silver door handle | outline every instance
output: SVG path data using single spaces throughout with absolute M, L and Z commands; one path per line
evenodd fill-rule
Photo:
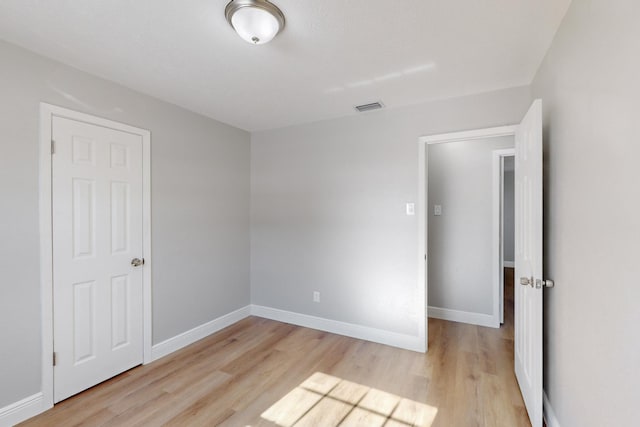
M 553 281 L 554 280 L 534 280 L 532 276 L 531 278 L 522 277 L 520 279 L 520 284 L 524 286 L 529 286 L 537 288 L 535 289 L 548 288 L 553 288 L 555 285 Z
M 521 277 L 520 280 L 520 284 L 524 286 L 534 286 L 534 281 L 533 277 L 529 278 L 525 277 Z
M 144 259 L 135 258 L 131 260 L 131 264 L 133 267 L 137 267 L 143 265 L 144 263 Z

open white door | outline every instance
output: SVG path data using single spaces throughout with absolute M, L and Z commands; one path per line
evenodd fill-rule
M 515 372 L 531 422 L 533 427 L 541 427 L 543 422 L 543 287 L 554 285 L 549 281 L 542 280 L 543 244 L 543 158 L 542 135 L 542 100 L 536 100 L 517 129 L 515 144 L 516 148 L 515 165 L 515 276 L 516 280 L 515 297 Z

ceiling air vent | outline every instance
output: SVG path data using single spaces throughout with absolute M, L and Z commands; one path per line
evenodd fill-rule
M 371 103 L 355 106 L 355 109 L 359 112 L 366 112 L 383 108 L 385 106 L 380 102 L 373 102 L 375 103 Z

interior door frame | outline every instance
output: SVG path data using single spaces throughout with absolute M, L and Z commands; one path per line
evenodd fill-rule
M 430 135 L 420 137 L 418 141 L 419 145 L 418 219 L 419 223 L 418 230 L 418 255 L 421 260 L 418 279 L 423 288 L 425 307 L 425 323 L 428 317 L 428 276 L 427 263 L 428 247 L 427 243 L 428 233 L 428 212 L 427 208 L 428 192 L 428 145 L 475 140 L 506 136 L 515 136 L 518 125 L 508 125 L 504 126 L 487 128 L 464 131 Z M 498 319 L 496 327 L 499 327 L 498 299 L 499 295 L 498 287 L 494 285 L 494 319 Z M 425 326 L 425 339 L 428 343 L 428 334 Z
M 146 364 L 152 361 L 152 299 L 151 218 L 150 131 L 50 104 L 41 102 L 40 107 L 39 175 L 39 212 L 40 258 L 41 320 L 41 340 L 42 362 L 41 382 L 44 410 L 53 407 L 54 396 L 53 337 L 53 271 L 52 200 L 52 126 L 54 117 L 60 117 L 138 135 L 142 137 L 143 159 L 143 255 L 146 263 L 142 266 L 143 282 L 143 363 Z
M 493 244 L 492 242 L 493 263 L 492 267 L 493 273 L 493 280 L 498 289 L 498 296 L 494 295 L 494 317 L 497 313 L 498 326 L 504 322 L 504 159 L 507 157 L 515 157 L 516 153 L 515 148 L 493 150 L 492 154 L 493 156 L 493 185 L 492 189 L 493 197 L 492 203 L 493 221 Z

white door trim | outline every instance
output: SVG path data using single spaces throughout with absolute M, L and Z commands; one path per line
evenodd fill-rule
M 51 146 L 53 117 L 61 117 L 135 134 L 141 136 L 143 147 L 143 254 L 145 261 L 143 267 L 143 311 L 144 333 L 143 360 L 145 364 L 152 361 L 152 318 L 151 295 L 152 291 L 151 264 L 151 246 L 150 139 L 150 131 L 45 103 L 40 103 L 39 182 L 39 217 L 40 239 L 40 261 L 42 349 L 42 378 L 43 408 L 47 409 L 53 407 L 54 391 L 52 355 L 53 351 L 53 283 L 52 220 L 52 159 Z
M 418 202 L 417 206 L 418 224 L 418 289 L 418 298 L 419 308 L 418 312 L 421 317 L 418 322 L 419 330 L 419 339 L 424 345 L 424 352 L 428 352 L 428 304 L 427 279 L 428 275 L 427 270 L 427 249 L 426 245 L 428 232 L 426 220 L 427 180 L 427 152 L 425 144 L 419 143 L 418 173 Z
M 418 198 L 418 219 L 419 223 L 418 230 L 418 252 L 419 260 L 418 281 L 421 291 L 420 296 L 424 291 L 424 298 L 420 297 L 425 303 L 425 308 L 423 315 L 426 323 L 427 313 L 426 309 L 428 297 L 427 268 L 426 255 L 427 257 L 427 235 L 428 229 L 426 203 L 427 205 L 427 185 L 428 145 L 481 139 L 505 136 L 515 136 L 518 125 L 508 125 L 506 126 L 496 127 L 424 136 L 420 137 L 418 141 L 419 145 Z M 498 309 L 494 304 L 494 311 L 493 315 L 495 324 L 497 318 L 496 327 L 499 327 L 499 320 Z M 499 296 L 499 291 L 497 287 L 494 287 L 494 302 Z M 424 337 L 428 342 L 428 333 L 425 325 Z
M 504 247 L 503 243 L 504 229 L 503 201 L 504 193 L 504 157 L 515 157 L 515 148 L 495 150 L 492 152 L 493 158 L 492 212 L 493 220 L 493 229 L 492 233 L 493 237 L 492 248 L 493 282 L 498 291 L 494 292 L 493 313 L 493 322 L 499 326 L 503 322 L 504 308 L 503 300 L 504 298 L 504 254 Z
M 447 143 L 499 137 L 504 136 L 510 136 L 515 135 L 517 125 L 509 125 L 507 126 L 495 127 L 464 131 L 433 135 L 420 137 L 419 141 L 428 145 L 443 143 Z

